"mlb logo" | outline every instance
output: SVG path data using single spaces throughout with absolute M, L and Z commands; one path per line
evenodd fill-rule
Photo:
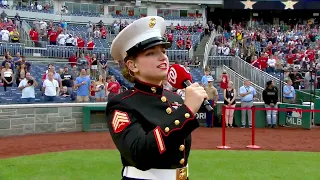
M 289 108 L 293 110 L 292 111 L 288 111 L 287 113 L 287 117 L 300 118 L 302 118 L 302 109 L 298 108 Z

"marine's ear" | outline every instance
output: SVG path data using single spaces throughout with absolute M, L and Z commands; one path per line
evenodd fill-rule
M 137 66 L 136 65 L 135 61 L 133 60 L 127 60 L 126 63 L 126 65 L 131 72 L 135 73 L 139 71 Z

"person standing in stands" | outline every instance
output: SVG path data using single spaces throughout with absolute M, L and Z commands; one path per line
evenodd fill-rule
M 256 95 L 256 90 L 251 85 L 251 84 L 250 80 L 245 80 L 244 83 L 244 85 L 240 87 L 239 92 L 239 93 L 241 97 L 241 107 L 244 108 L 250 108 L 253 106 L 253 102 Z M 241 128 L 245 128 L 246 124 L 246 118 L 248 112 L 249 129 L 250 128 L 252 127 L 252 115 L 251 110 L 241 110 L 241 116 L 242 114 L 241 121 L 242 125 Z
M 109 91 L 108 98 L 109 100 L 114 96 L 120 93 L 120 88 L 121 88 L 120 84 L 116 81 L 115 76 L 111 76 L 111 82 L 108 83 L 107 90 Z
M 44 97 L 45 102 L 54 102 L 58 93 L 59 88 L 59 84 L 57 80 L 54 79 L 53 74 L 52 72 L 48 72 L 47 75 L 47 80 L 46 78 L 43 82 L 42 91 L 43 91 L 45 96 Z
M 8 62 L 6 62 L 4 68 L 2 68 L 1 73 L 2 80 L 4 84 L 3 83 L 4 89 L 4 91 L 7 91 L 7 87 L 12 87 L 14 78 L 13 70 L 9 67 L 11 67 L 11 64 Z
M 125 66 L 122 72 L 125 78 L 134 83 L 134 91 L 127 91 L 115 96 L 109 100 L 106 109 L 106 118 L 112 139 L 120 153 L 123 167 L 122 170 L 122 180 L 153 179 L 169 180 L 173 179 L 188 180 L 188 162 L 191 145 L 191 133 L 200 126 L 195 117 L 204 99 L 209 98 L 203 88 L 197 82 L 186 88 L 186 94 L 184 102 L 179 95 L 163 89 L 162 81 L 167 75 L 169 65 L 169 61 L 165 50 L 170 47 L 170 43 L 165 41 L 163 37 L 166 27 L 165 21 L 162 17 L 154 16 L 149 16 L 137 20 L 122 30 L 114 40 L 111 46 L 111 54 L 114 59 L 118 61 L 122 61 Z
M 213 79 L 212 77 L 208 77 L 207 79 L 208 83 L 208 86 L 204 88 L 208 96 L 208 100 L 211 105 L 214 106 L 215 104 L 215 102 L 217 102 L 219 98 L 217 89 L 213 86 Z M 213 119 L 214 117 L 213 112 L 206 112 L 206 127 L 213 127 Z
M 220 84 L 220 88 L 223 89 L 223 90 L 228 88 L 229 79 L 229 75 L 227 74 L 225 70 L 224 70 L 222 74 L 221 75 L 220 80 L 221 78 Z
M 77 102 L 88 102 L 90 101 L 89 96 L 91 82 L 89 77 L 86 76 L 86 69 L 81 69 L 81 72 L 79 77 L 77 77 L 74 83 L 75 84 L 75 88 L 77 88 Z
M 65 66 L 63 70 L 63 73 L 60 75 L 62 83 L 62 87 L 67 87 L 67 91 L 70 96 L 71 94 L 71 98 L 73 98 L 72 95 L 73 87 L 74 77 L 70 74 L 67 66 Z
M 263 99 L 266 108 L 277 108 L 278 96 L 278 91 L 277 87 L 274 86 L 273 81 L 269 81 L 266 83 L 266 87 L 263 91 Z M 277 119 L 277 110 L 266 110 L 267 118 L 266 116 L 267 120 L 268 128 L 274 128 L 276 127 Z
M 285 81 L 287 85 L 283 86 L 283 102 L 285 103 L 294 104 L 295 102 L 296 97 L 296 93 L 295 88 L 291 85 L 293 84 L 291 79 L 289 79 Z
M 201 80 L 201 83 L 203 87 L 207 87 L 208 85 L 208 79 L 213 79 L 213 78 L 210 74 L 210 69 L 208 68 L 206 68 L 204 72 L 204 74 Z
M 29 72 L 27 72 L 26 75 L 26 77 L 19 83 L 18 88 L 22 91 L 21 98 L 21 102 L 24 103 L 34 103 L 35 101 L 35 89 L 38 85 L 37 81 L 33 78 Z

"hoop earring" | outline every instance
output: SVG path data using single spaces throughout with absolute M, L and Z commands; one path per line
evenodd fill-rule
M 131 70 L 128 71 L 128 72 L 131 77 L 136 77 L 133 75 Z

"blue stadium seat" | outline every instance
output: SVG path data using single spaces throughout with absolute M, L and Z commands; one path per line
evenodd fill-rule
M 4 104 L 14 104 L 18 102 L 18 101 L 17 97 L 0 97 L 1 103 Z

